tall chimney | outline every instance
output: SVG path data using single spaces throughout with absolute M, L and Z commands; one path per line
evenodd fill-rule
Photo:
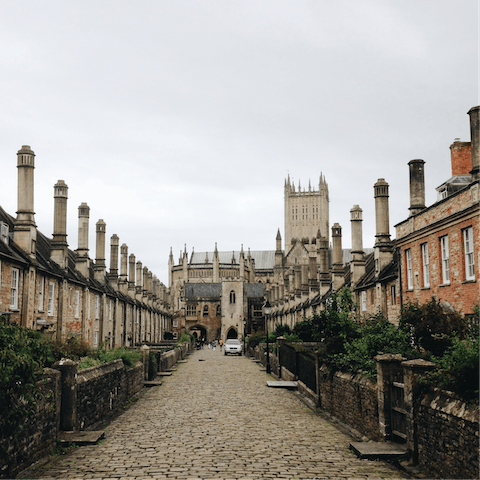
M 128 291 L 129 295 L 133 298 L 135 298 L 135 261 L 136 259 L 134 254 L 130 254 L 129 259 L 129 270 L 128 287 Z
M 477 106 L 470 109 L 468 113 L 470 116 L 471 144 L 472 168 L 470 172 L 473 178 L 472 179 L 474 182 L 480 178 L 480 168 L 479 164 L 480 160 L 480 121 L 479 116 L 480 106 Z
M 106 224 L 101 218 L 96 224 L 96 257 L 95 261 L 94 272 L 95 280 L 103 283 L 105 280 L 106 269 L 105 258 L 105 246 Z
M 138 261 L 136 264 L 136 296 L 137 300 L 141 300 L 142 296 L 142 262 Z
M 342 230 L 341 226 L 337 223 L 335 223 L 332 228 L 332 244 L 333 248 L 332 261 L 332 273 L 333 289 L 336 290 L 343 285 L 343 267 L 342 244 Z
M 54 187 L 54 227 L 53 238 L 51 242 L 51 259 L 55 262 L 62 268 L 66 269 L 68 266 L 68 245 L 66 239 L 67 235 L 66 231 L 67 223 L 67 209 L 68 187 L 63 180 L 59 180 Z
M 115 234 L 113 234 L 110 241 L 110 271 L 108 275 L 108 278 L 111 285 L 116 287 L 118 280 L 118 265 L 119 243 L 119 237 Z
M 377 276 L 383 268 L 393 260 L 393 245 L 390 239 L 389 226 L 389 207 L 388 203 L 389 193 L 389 184 L 381 177 L 374 186 L 376 222 L 376 242 L 374 246 L 375 272 Z
M 77 256 L 76 261 L 76 268 L 85 278 L 89 277 L 90 260 L 88 254 L 89 250 L 88 246 L 89 224 L 89 213 L 90 209 L 87 204 L 83 202 L 78 208 L 78 218 L 79 222 L 78 231 L 78 248 L 76 251 Z
M 414 159 L 409 162 L 410 188 L 410 216 L 415 215 L 425 209 L 425 191 L 424 168 L 425 161 L 420 159 Z M 388 196 L 386 201 L 388 202 Z M 388 203 L 387 204 L 387 210 L 388 208 Z
M 362 225 L 363 221 L 362 214 L 363 212 L 359 205 L 354 205 L 350 211 L 351 215 L 351 224 L 352 246 L 350 267 L 351 271 L 351 280 L 353 285 L 355 285 L 365 273 L 365 267 L 363 245 Z
M 18 182 L 17 199 L 17 215 L 14 227 L 14 242 L 34 261 L 36 257 L 36 242 L 37 234 L 34 214 L 34 183 L 35 155 L 30 146 L 24 145 L 17 153 Z
M 120 269 L 119 284 L 119 288 L 122 293 L 126 295 L 128 291 L 127 284 L 128 257 L 128 247 L 125 243 L 120 248 L 121 257 L 120 258 Z

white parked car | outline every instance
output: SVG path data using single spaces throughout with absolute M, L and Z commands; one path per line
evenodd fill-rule
M 224 349 L 224 355 L 231 354 L 235 354 L 242 355 L 242 345 L 239 339 L 228 339 L 225 344 Z

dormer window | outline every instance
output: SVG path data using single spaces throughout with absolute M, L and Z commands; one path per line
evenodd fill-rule
M 8 224 L 4 222 L 0 222 L 0 238 L 7 246 L 8 244 L 9 228 Z

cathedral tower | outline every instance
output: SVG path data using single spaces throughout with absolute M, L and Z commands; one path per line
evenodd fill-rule
M 320 175 L 318 190 L 312 189 L 309 181 L 308 190 L 302 189 L 299 183 L 297 191 L 289 176 L 285 183 L 284 195 L 285 203 L 284 216 L 285 214 L 285 251 L 289 251 L 293 243 L 297 240 L 301 241 L 306 244 L 313 243 L 317 236 L 319 229 L 322 237 L 328 238 L 329 234 L 329 209 L 328 186 L 323 175 Z

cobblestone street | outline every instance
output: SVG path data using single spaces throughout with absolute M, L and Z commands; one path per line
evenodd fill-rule
M 105 439 L 97 445 L 80 447 L 56 458 L 37 470 L 36 478 L 95 479 L 105 478 L 134 479 L 159 478 L 200 479 L 282 478 L 286 479 L 343 478 L 404 478 L 403 473 L 386 463 L 359 459 L 348 450 L 349 438 L 320 416 L 311 411 L 290 391 L 266 387 L 266 380 L 271 378 L 247 357 L 225 356 L 218 349 L 194 351 L 186 363 L 181 363 L 171 377 L 165 377 L 162 386 L 152 388 L 138 401 L 106 428 Z

